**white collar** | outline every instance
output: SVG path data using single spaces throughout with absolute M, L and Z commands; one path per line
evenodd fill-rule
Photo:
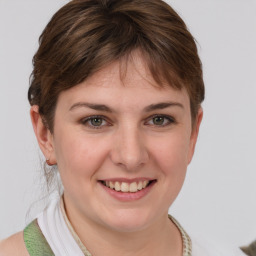
M 80 256 L 84 256 L 84 254 L 73 237 L 68 228 L 61 212 L 60 203 L 60 199 L 57 195 L 51 202 L 48 206 L 37 218 L 38 224 L 42 232 L 50 246 L 53 252 L 57 256 L 68 256 L 73 255 Z

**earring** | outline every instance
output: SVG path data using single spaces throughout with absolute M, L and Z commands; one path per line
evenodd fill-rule
M 48 166 L 52 166 L 55 165 L 51 163 L 49 158 L 45 160 L 47 161 L 46 162 Z

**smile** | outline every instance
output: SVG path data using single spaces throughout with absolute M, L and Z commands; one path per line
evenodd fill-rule
M 129 183 L 130 182 L 112 181 L 100 181 L 103 185 L 109 188 L 118 192 L 129 193 L 135 193 L 144 189 L 150 185 L 152 183 L 156 181 L 157 180 L 145 180 L 141 181 L 136 181 Z

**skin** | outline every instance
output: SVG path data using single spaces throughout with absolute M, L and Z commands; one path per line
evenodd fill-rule
M 0 256 L 29 256 L 29 255 L 26 249 L 23 238 L 23 232 L 19 232 L 4 240 L 0 241 Z
M 138 54 L 133 54 L 127 64 L 126 72 L 124 77 L 120 78 L 120 62 L 115 62 L 102 69 L 80 84 L 60 94 L 58 100 L 56 109 L 53 135 L 43 124 L 36 105 L 31 108 L 31 117 L 35 133 L 40 147 L 46 158 L 53 164 L 57 163 L 64 188 L 64 201 L 68 217 L 81 240 L 94 256 L 103 255 L 100 248 L 104 248 L 104 255 L 141 255 L 182 255 L 182 240 L 178 229 L 167 217 L 169 208 L 179 193 L 185 178 L 187 167 L 192 158 L 202 117 L 202 109 L 199 110 L 194 127 L 191 126 L 191 117 L 189 96 L 185 90 L 175 90 L 169 86 L 160 89 L 154 86 L 155 82 L 146 68 L 142 57 Z M 120 201 L 109 194 L 99 180 L 127 179 L 147 179 L 156 181 L 142 198 L 136 200 Z M 106 107 L 96 110 L 87 104 L 103 104 L 111 111 L 106 111 Z M 100 116 L 96 125 L 87 117 Z M 169 103 L 161 108 L 155 106 L 160 103 Z

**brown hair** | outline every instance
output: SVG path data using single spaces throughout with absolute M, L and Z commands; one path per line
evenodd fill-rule
M 55 107 L 60 93 L 82 82 L 88 77 L 106 65 L 114 61 L 119 60 L 130 55 L 132 51 L 138 49 L 142 54 L 154 79 L 160 86 L 167 82 L 171 86 L 178 89 L 185 88 L 189 95 L 190 99 L 192 122 L 195 118 L 200 105 L 204 98 L 204 85 L 202 75 L 202 69 L 195 42 L 182 19 L 168 4 L 160 0 L 73 0 L 60 9 L 52 18 L 44 30 L 39 40 L 39 48 L 33 59 L 34 70 L 31 75 L 31 81 L 28 96 L 30 104 L 39 106 L 39 112 L 48 128 L 53 132 Z

